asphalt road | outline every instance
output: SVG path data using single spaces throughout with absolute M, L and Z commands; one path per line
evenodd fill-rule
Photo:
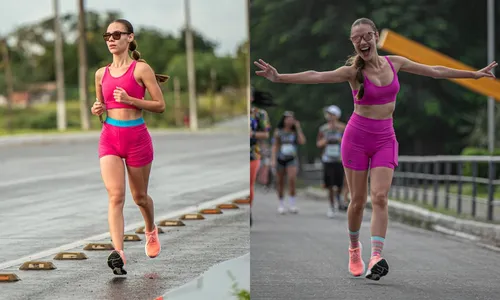
M 277 200 L 274 193 L 258 192 L 254 201 L 253 214 L 254 222 L 251 232 L 251 288 L 252 300 L 328 299 L 357 300 L 379 299 L 396 300 L 448 299 L 481 300 L 499 299 L 500 289 L 498 282 L 500 275 L 500 253 L 478 247 L 470 242 L 438 233 L 414 228 L 390 221 L 389 229 L 383 254 L 390 264 L 390 274 L 377 282 L 360 277 L 356 278 L 350 276 L 347 269 L 348 255 L 347 219 L 345 214 L 340 214 L 334 219 L 327 219 L 326 214 L 326 201 L 311 200 L 300 194 L 298 202 L 300 210 L 298 215 L 277 215 Z M 367 264 L 370 253 L 370 211 L 366 210 L 361 232 L 361 240 L 364 246 L 363 258 Z
M 101 180 L 97 155 L 97 138 L 89 137 L 79 141 L 50 143 L 42 145 L 6 146 L 0 149 L 0 273 L 16 273 L 22 280 L 14 283 L 0 283 L 0 299 L 13 300 L 24 299 L 153 299 L 191 280 L 215 264 L 244 255 L 249 252 L 248 207 L 243 206 L 238 210 L 225 210 L 222 215 L 208 215 L 204 221 L 186 221 L 186 227 L 164 227 L 165 234 L 160 235 L 163 251 L 157 259 L 148 259 L 144 252 L 144 235 L 138 234 L 143 240 L 139 242 L 125 242 L 128 274 L 125 279 L 114 276 L 106 264 L 107 251 L 83 251 L 83 244 L 90 242 L 109 242 L 107 218 L 107 196 Z M 155 202 L 157 221 L 163 216 L 171 217 L 176 211 L 236 192 L 248 189 L 248 136 L 237 132 L 214 132 L 194 134 L 186 133 L 154 134 L 155 158 L 151 175 L 150 194 Z M 124 211 L 127 233 L 134 233 L 135 226 L 142 225 L 142 216 L 128 194 Z M 57 269 L 48 271 L 19 271 L 20 262 L 32 257 L 55 263 Z M 64 261 L 52 260 L 55 253 L 52 249 L 69 244 L 68 251 L 84 252 L 89 259 L 80 261 Z

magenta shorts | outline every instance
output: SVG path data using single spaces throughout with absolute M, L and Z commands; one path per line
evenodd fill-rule
M 393 125 L 393 119 L 376 120 L 364 117 L 357 114 L 353 113 L 346 127 L 341 144 L 341 156 L 344 167 L 354 170 L 363 170 L 372 169 L 378 167 L 385 167 L 393 169 L 398 166 L 398 144 Z
M 133 167 L 141 167 L 147 165 L 153 161 L 154 154 L 151 136 L 143 119 L 129 120 L 125 121 L 108 118 L 104 122 L 100 137 L 98 151 L 100 159 L 104 156 L 111 155 L 117 156 L 125 160 L 127 165 Z

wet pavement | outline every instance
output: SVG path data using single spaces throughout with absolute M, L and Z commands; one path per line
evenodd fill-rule
M 69 143 L 60 142 L 37 145 L 6 146 L 0 148 L 0 190 L 0 273 L 16 273 L 22 280 L 14 283 L 0 283 L 0 299 L 153 299 L 192 280 L 214 265 L 249 253 L 248 207 L 244 204 L 238 210 L 224 210 L 222 215 L 205 215 L 206 220 L 185 222 L 185 227 L 162 227 L 166 234 L 161 234 L 162 252 L 156 259 L 148 259 L 144 252 L 144 234 L 139 234 L 142 241 L 125 243 L 128 275 L 123 278 L 114 276 L 106 264 L 107 251 L 82 251 L 87 242 L 109 242 L 107 218 L 107 196 L 101 180 L 97 155 L 97 138 L 91 137 Z M 151 176 L 149 193 L 155 201 L 156 219 L 177 217 L 182 213 L 202 207 L 202 203 L 219 199 L 204 206 L 213 208 L 216 203 L 230 203 L 233 199 L 248 193 L 248 137 L 240 133 L 214 132 L 210 133 L 196 133 L 154 134 L 155 158 Z M 126 231 L 133 234 L 136 227 L 142 226 L 142 216 L 128 193 L 124 210 Z M 30 258 L 53 262 L 58 269 L 46 271 L 19 271 L 19 265 Z M 83 252 L 88 256 L 88 260 L 72 261 L 53 260 L 54 255 L 61 250 Z
M 273 192 L 267 193 L 260 191 L 255 196 L 253 211 L 254 222 L 251 231 L 251 288 L 252 300 L 331 299 L 365 300 L 372 299 L 405 300 L 440 299 L 469 300 L 474 299 L 488 300 L 499 299 L 500 289 L 498 282 L 500 275 L 500 253 L 479 247 L 472 242 L 408 226 L 390 221 L 383 253 L 390 266 L 390 273 L 377 282 L 350 276 L 347 269 L 348 255 L 347 216 L 343 212 L 332 219 L 326 218 L 327 202 L 308 199 L 303 195 L 298 196 L 299 215 L 277 215 L 277 198 Z M 360 239 L 364 246 L 363 258 L 367 264 L 370 253 L 370 210 L 365 210 Z

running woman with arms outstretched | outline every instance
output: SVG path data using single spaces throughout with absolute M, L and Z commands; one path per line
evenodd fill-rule
M 347 65 L 332 71 L 321 72 L 311 71 L 289 74 L 280 74 L 274 67 L 262 60 L 253 63 L 261 69 L 255 73 L 273 82 L 304 84 L 335 83 L 349 82 L 354 100 L 354 112 L 348 122 L 341 144 L 341 155 L 351 196 L 351 200 L 348 209 L 348 228 L 350 241 L 349 250 L 349 272 L 355 276 L 360 276 L 364 273 L 365 265 L 361 257 L 361 245 L 359 235 L 365 205 L 367 198 L 367 177 L 370 168 L 372 209 L 371 230 L 371 256 L 366 274 L 366 278 L 378 280 L 389 272 L 389 265 L 381 255 L 386 235 L 388 220 L 388 194 L 392 181 L 394 169 L 398 164 L 398 144 L 393 126 L 392 116 L 395 108 L 395 102 L 400 86 L 397 74 L 400 71 L 436 78 L 466 78 L 477 79 L 485 77 L 495 78 L 491 71 L 498 63 L 493 62 L 483 69 L 476 71 L 459 70 L 441 66 L 430 66 L 414 62 L 402 56 L 388 56 L 382 57 L 378 55 L 376 44 L 379 38 L 379 33 L 373 21 L 362 17 L 352 24 L 350 37 L 356 53 L 348 60 Z

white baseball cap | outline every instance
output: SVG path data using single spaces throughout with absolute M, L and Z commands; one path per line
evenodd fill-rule
M 337 118 L 340 118 L 341 114 L 341 111 L 339 107 L 335 105 L 330 105 L 332 106 L 327 107 L 325 111 L 330 114 L 337 116 Z

